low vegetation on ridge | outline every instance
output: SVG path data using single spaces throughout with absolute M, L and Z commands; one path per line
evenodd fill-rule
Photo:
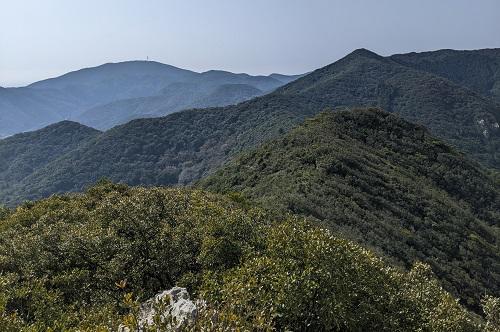
M 409 273 L 389 266 L 369 250 L 291 216 L 274 219 L 262 210 L 221 195 L 183 189 L 135 188 L 103 182 L 83 194 L 55 197 L 21 206 L 0 221 L 0 323 L 3 331 L 79 331 L 114 330 L 128 312 L 122 298 L 146 299 L 158 291 L 176 285 L 186 286 L 194 296 L 206 300 L 208 314 L 202 316 L 192 328 L 198 330 L 209 327 L 215 320 L 218 328 L 249 330 L 323 330 L 436 331 L 478 331 L 482 328 L 480 319 L 470 314 L 450 295 L 441 288 L 427 265 L 416 263 Z M 495 308 L 495 302 L 487 300 L 487 308 Z

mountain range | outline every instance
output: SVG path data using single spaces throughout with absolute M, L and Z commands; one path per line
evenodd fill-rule
M 170 287 L 183 286 L 205 306 L 197 321 L 200 330 L 215 323 L 229 330 L 464 331 L 497 331 L 500 302 L 500 119 L 498 50 L 456 51 L 450 50 L 382 56 L 362 48 L 331 64 L 300 77 L 269 76 L 253 77 L 216 71 L 199 74 L 155 63 L 133 63 L 139 74 L 125 77 L 116 64 L 82 71 L 17 90 L 3 89 L 27 96 L 26 108 L 45 98 L 65 103 L 70 99 L 82 104 L 71 120 L 57 122 L 35 131 L 15 134 L 0 141 L 0 284 L 0 322 L 12 330 L 47 329 L 116 329 L 119 323 L 136 328 L 134 315 L 141 302 Z M 65 109 L 50 108 L 57 118 Z M 183 186 L 189 188 L 159 188 L 155 186 Z M 141 66 L 159 66 L 148 71 Z M 42 91 L 35 99 L 32 91 Z M 184 110 L 161 116 L 179 108 Z
M 268 92 L 300 76 L 291 76 L 275 74 L 268 76 L 253 76 L 222 71 L 211 71 L 199 73 L 152 61 L 131 61 L 118 63 L 110 63 L 95 67 L 78 70 L 58 77 L 36 82 L 25 87 L 0 89 L 0 138 L 20 132 L 34 130 L 62 120 L 74 120 L 99 129 L 107 129 L 135 118 L 165 115 L 185 108 L 196 107 L 221 106 L 237 103 Z
M 346 107 L 379 107 L 389 112 L 398 114 L 407 120 L 425 126 L 437 137 L 441 138 L 473 159 L 490 168 L 499 169 L 500 130 L 498 124 L 500 117 L 500 105 L 481 91 L 462 86 L 442 76 L 403 65 L 390 58 L 383 57 L 364 49 L 359 49 L 338 61 L 298 79 L 266 95 L 232 106 L 217 108 L 187 110 L 159 118 L 139 119 L 113 128 L 95 136 L 92 140 L 83 142 L 70 151 L 52 156 L 45 165 L 40 165 L 22 177 L 11 176 L 12 169 L 1 175 L 4 181 L 0 195 L 1 201 L 8 204 L 47 196 L 55 192 L 78 191 L 103 177 L 133 185 L 168 185 L 189 184 L 211 173 L 237 153 L 283 134 L 304 120 L 326 109 L 336 109 Z M 0 141 L 0 151 L 17 142 L 16 136 Z M 34 134 L 32 145 L 46 134 Z M 16 158 L 31 159 L 20 154 Z

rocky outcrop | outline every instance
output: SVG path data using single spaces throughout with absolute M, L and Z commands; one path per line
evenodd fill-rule
M 178 331 L 183 327 L 189 326 L 194 323 L 198 314 L 198 310 L 201 303 L 196 303 L 190 300 L 189 294 L 185 288 L 177 287 L 159 293 L 147 301 L 141 304 L 137 319 L 138 321 L 138 327 L 137 332 L 142 332 L 148 327 L 155 327 L 167 331 Z M 121 325 L 118 330 L 120 332 L 132 332 L 131 328 Z

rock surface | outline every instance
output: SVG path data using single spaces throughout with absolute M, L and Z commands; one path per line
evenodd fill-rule
M 148 327 L 150 327 L 160 322 L 161 327 L 168 331 L 177 331 L 182 327 L 191 324 L 195 321 L 198 314 L 197 304 L 190 300 L 189 294 L 185 288 L 177 287 L 159 293 L 152 298 L 141 304 L 138 316 L 138 332 L 142 332 Z M 130 328 L 121 325 L 118 330 L 120 332 L 131 332 Z

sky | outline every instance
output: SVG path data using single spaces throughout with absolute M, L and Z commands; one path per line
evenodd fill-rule
M 269 74 L 275 72 L 289 74 L 304 73 L 331 63 L 358 48 L 366 48 L 382 55 L 449 48 L 456 49 L 500 48 L 500 0 L 178 0 L 0 0 L 0 86 L 21 86 L 39 80 L 60 75 L 73 70 L 118 61 L 149 59 L 196 71 L 216 69 L 253 74 Z

